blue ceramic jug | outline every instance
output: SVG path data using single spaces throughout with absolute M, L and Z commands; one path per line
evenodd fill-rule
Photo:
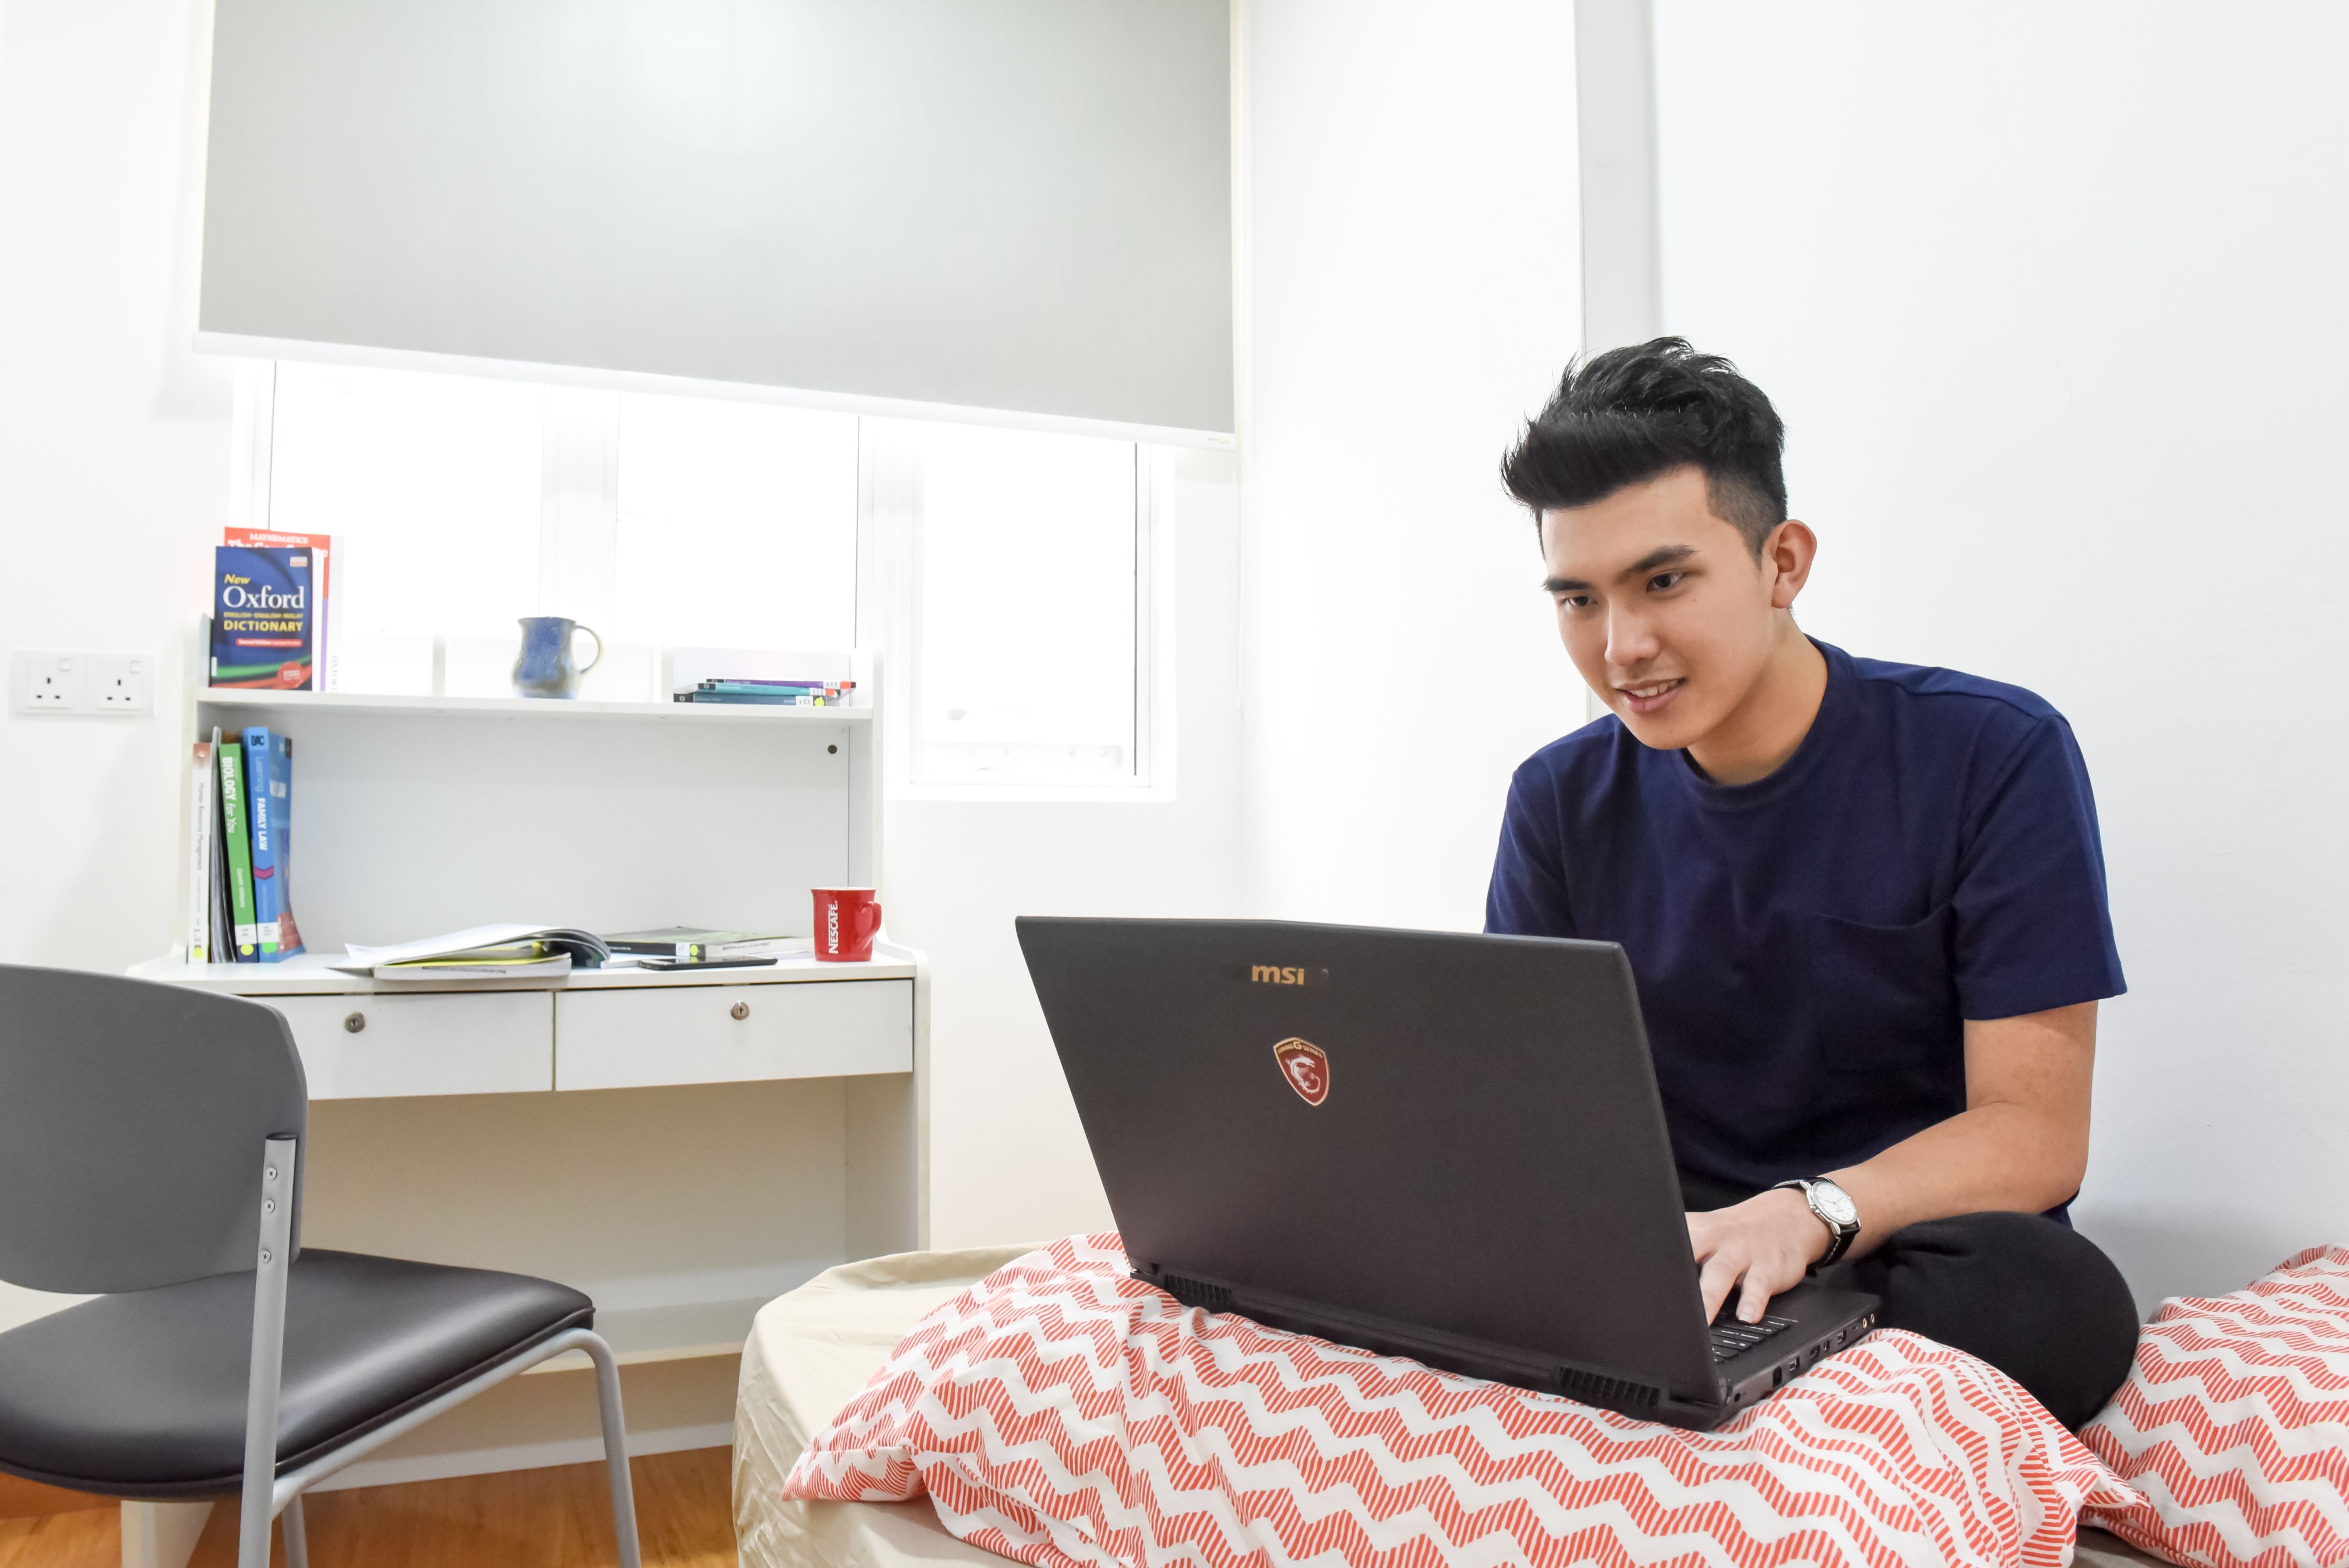
M 570 698 L 576 696 L 582 677 L 600 661 L 603 646 L 599 634 L 568 618 L 556 616 L 520 617 L 522 634 L 520 653 L 512 675 L 515 693 L 525 697 Z M 573 652 L 574 633 L 584 632 L 595 641 L 595 654 L 584 668 L 575 663 Z

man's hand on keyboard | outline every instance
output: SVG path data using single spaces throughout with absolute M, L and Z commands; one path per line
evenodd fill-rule
M 1701 1268 L 1701 1283 L 1707 1322 L 1712 1321 L 1735 1291 L 1737 1318 L 1749 1324 L 1761 1320 L 1771 1298 L 1802 1281 L 1810 1264 L 1826 1252 L 1831 1237 L 1799 1190 L 1775 1188 L 1726 1209 L 1685 1215 L 1693 1252 Z

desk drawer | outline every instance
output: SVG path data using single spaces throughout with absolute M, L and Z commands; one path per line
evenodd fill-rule
M 412 995 L 356 994 L 253 998 L 280 1010 L 291 1026 L 313 1099 L 547 1091 L 553 1084 L 553 997 L 543 990 Z
M 555 1088 L 564 1090 L 899 1072 L 912 1068 L 912 982 L 873 980 L 585 990 L 557 995 Z

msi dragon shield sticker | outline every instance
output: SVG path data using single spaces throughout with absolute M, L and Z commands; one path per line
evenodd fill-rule
M 1276 1044 L 1274 1052 L 1283 1078 L 1300 1098 L 1311 1106 L 1319 1107 L 1327 1099 L 1330 1086 L 1330 1066 L 1326 1053 L 1319 1047 L 1299 1038 L 1289 1038 Z

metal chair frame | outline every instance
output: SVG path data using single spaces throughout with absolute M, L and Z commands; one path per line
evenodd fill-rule
M 0 964 L 0 1278 L 35 1290 L 105 1296 L 254 1274 L 241 1487 L 240 1568 L 269 1568 L 271 1522 L 282 1517 L 290 1568 L 307 1568 L 302 1496 L 310 1487 L 492 1386 L 569 1350 L 584 1352 L 595 1367 L 619 1563 L 641 1568 L 619 1382 L 610 1346 L 586 1327 L 562 1331 L 512 1353 L 388 1421 L 279 1471 L 287 1297 L 300 1230 L 302 1140 L 309 1125 L 306 1078 L 285 1016 L 253 1000 L 81 971 Z M 124 1554 L 184 1562 L 200 1513 L 171 1502 L 136 1501 L 140 1487 L 126 1482 Z M 261 1154 L 258 1190 L 251 1183 L 255 1142 Z M 120 1487 L 95 1481 L 92 1490 L 121 1496 Z M 168 1545 L 158 1528 L 171 1509 Z
M 595 1370 L 607 1478 L 621 1568 L 642 1568 L 616 1362 L 607 1342 L 589 1329 L 573 1328 L 539 1343 L 390 1421 L 291 1470 L 280 1473 L 275 1464 L 298 1140 L 273 1138 L 264 1144 L 262 1197 L 240 1525 L 239 1568 L 269 1568 L 271 1522 L 282 1517 L 286 1568 L 309 1568 L 301 1495 L 309 1488 L 390 1441 L 533 1365 L 575 1349 L 586 1353 Z

